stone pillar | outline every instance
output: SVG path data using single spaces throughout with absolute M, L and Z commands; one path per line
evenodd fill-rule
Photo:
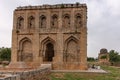
M 63 33 L 61 32 L 62 26 L 62 11 L 60 11 L 58 19 L 58 29 L 56 37 L 57 38 L 56 43 L 56 51 L 54 59 L 55 67 L 55 68 L 60 69 L 61 69 L 63 61 Z
M 17 62 L 17 55 L 18 53 L 17 54 L 18 50 L 18 42 L 17 38 L 18 40 L 18 36 L 15 29 L 14 31 L 13 29 L 12 34 L 12 51 L 11 58 L 11 62 Z
M 13 24 L 12 37 L 12 50 L 11 54 L 12 52 L 11 57 L 11 62 L 17 62 L 17 58 L 18 46 L 18 37 L 16 28 L 17 26 L 17 16 L 15 12 L 14 11 Z
M 73 25 L 75 25 L 74 21 L 75 23 L 74 12 L 74 8 L 71 12 L 71 21 L 70 19 L 71 23 L 70 21 L 71 25 L 70 26 L 72 30 L 76 29 L 76 26 Z
M 33 42 L 32 40 L 33 45 L 32 49 L 33 47 L 33 62 L 35 66 L 37 63 L 38 67 L 40 63 L 39 60 L 39 33 L 34 33 L 33 38 Z
M 43 52 L 42 46 L 41 42 L 42 43 L 41 37 L 42 37 L 40 33 L 39 35 L 39 43 L 40 41 L 39 48 L 40 46 L 39 51 L 39 60 L 40 64 L 43 64 L 43 56 L 42 52 Z
M 24 22 L 24 26 L 25 32 L 29 31 L 28 28 L 28 12 L 25 13 Z
M 83 31 L 81 34 L 80 41 L 80 62 L 82 69 L 87 69 L 87 29 L 86 28 L 82 28 L 82 32 Z
M 56 49 L 56 51 L 54 59 L 54 63 L 56 64 L 57 68 L 61 69 L 61 68 L 63 61 L 63 34 L 58 33 L 57 35 L 57 39 L 56 46 L 57 44 Z
M 40 30 L 39 25 L 40 27 L 39 23 L 39 19 L 40 17 L 38 12 L 34 13 L 36 14 L 35 17 L 35 32 L 39 32 L 39 28 Z
M 50 22 L 51 16 L 50 15 L 50 11 L 48 9 L 46 19 L 46 27 L 48 30 L 51 26 L 50 27 Z
M 58 22 L 58 26 L 59 30 L 62 29 L 62 11 L 59 12 Z

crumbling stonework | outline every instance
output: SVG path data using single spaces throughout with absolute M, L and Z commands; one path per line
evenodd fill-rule
M 50 5 L 34 6 L 30 6 L 18 7 L 14 12 L 14 17 L 12 35 L 12 59 L 11 64 L 15 64 L 17 63 L 15 62 L 25 62 L 29 67 L 34 68 L 35 68 L 41 65 L 42 64 L 52 64 L 52 69 L 55 70 L 83 70 L 87 69 L 87 8 L 86 4 L 80 4 L 76 3 L 78 4 L 62 4 Z M 14 66 L 15 67 L 14 65 L 12 67 Z
M 22 71 L 24 70 L 18 70 L 20 71 L 16 70 L 15 71 L 12 69 L 8 70 L 10 71 L 6 70 L 2 70 L 0 73 L 0 80 L 50 80 L 48 76 L 50 73 L 51 68 L 49 65 L 47 66 L 42 67 L 42 66 L 37 69 L 26 70 Z
M 101 49 L 98 57 L 99 63 L 104 64 L 109 64 L 109 54 L 107 50 L 108 49 L 102 48 L 104 49 Z

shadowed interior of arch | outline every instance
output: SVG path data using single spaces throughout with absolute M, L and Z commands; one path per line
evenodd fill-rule
M 46 44 L 45 56 L 44 61 L 53 61 L 54 53 L 54 45 L 51 43 L 47 43 L 49 44 Z

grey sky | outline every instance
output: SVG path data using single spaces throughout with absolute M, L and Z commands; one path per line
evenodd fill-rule
M 20 6 L 35 5 L 48 4 L 52 4 L 69 3 L 74 3 L 78 2 L 82 3 L 86 3 L 88 7 L 88 21 L 87 25 L 88 29 L 88 56 L 92 56 L 97 57 L 98 54 L 100 49 L 103 48 L 107 48 L 109 50 L 114 49 L 119 52 L 120 52 L 120 18 L 120 0 L 13 0 L 0 0 L 0 47 L 4 46 L 7 47 L 11 47 L 11 42 L 13 19 L 13 12 L 16 7 Z

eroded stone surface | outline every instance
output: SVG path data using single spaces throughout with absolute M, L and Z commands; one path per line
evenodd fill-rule
M 110 65 L 109 58 L 109 54 L 107 50 L 108 49 L 102 48 L 100 51 L 99 56 L 98 54 L 98 59 L 100 64 Z
M 83 70 L 87 69 L 87 8 L 86 4 L 58 4 L 54 5 L 50 5 L 34 6 L 30 6 L 18 7 L 14 12 L 14 17 L 12 35 L 12 63 L 21 62 L 25 62 L 28 67 L 34 68 L 38 67 L 42 64 L 46 64 L 47 63 L 52 65 L 52 69 L 55 70 Z

